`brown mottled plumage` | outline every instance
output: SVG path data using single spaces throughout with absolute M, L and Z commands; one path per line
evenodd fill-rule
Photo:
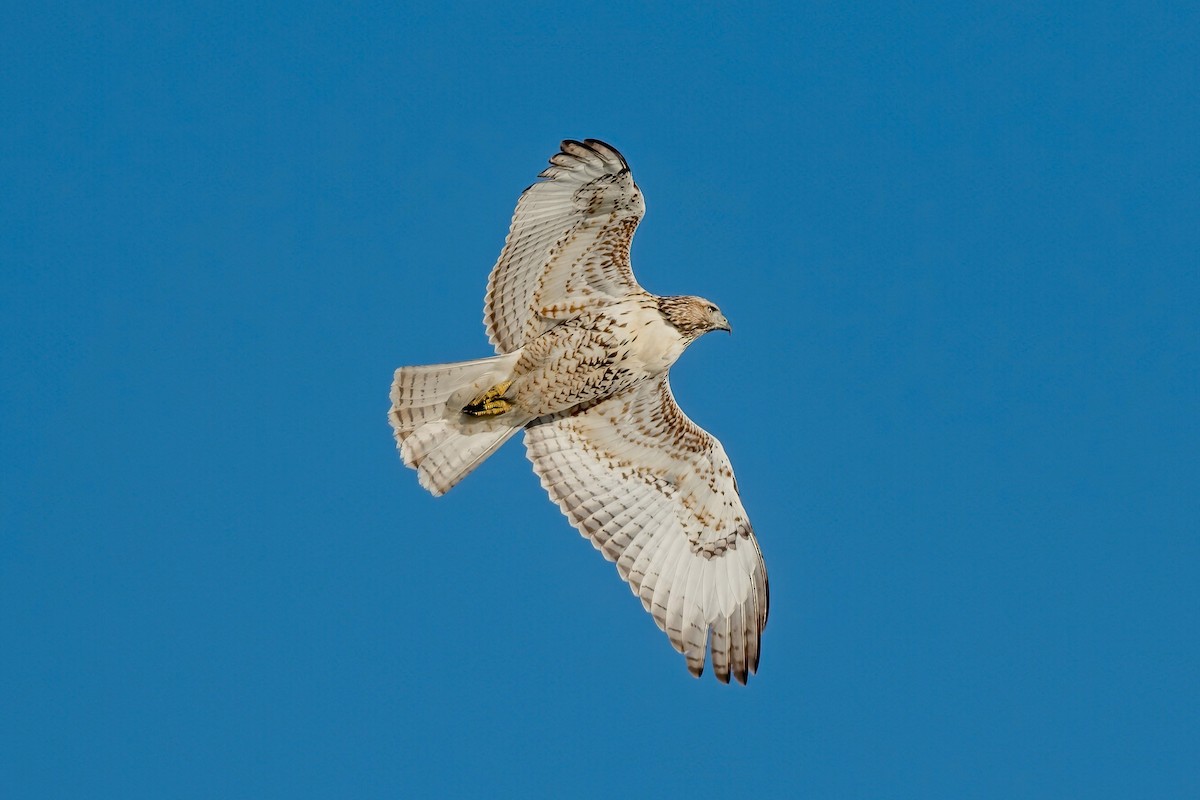
M 521 194 L 505 246 L 489 278 L 483 321 L 498 356 L 460 363 L 401 368 L 395 372 L 389 416 L 404 463 L 417 470 L 420 484 L 436 495 L 444 494 L 516 432 L 525 430 L 528 455 L 545 489 L 575 527 L 616 567 L 696 676 L 702 673 L 709 650 L 718 679 L 744 682 L 758 667 L 761 635 L 769 612 L 766 569 L 722 444 L 686 417 L 673 398 L 667 378 L 669 368 L 691 342 L 708 331 L 731 329 L 715 304 L 695 296 L 655 297 L 636 284 L 629 261 L 630 240 L 645 210 L 642 196 L 621 153 L 600 140 L 567 141 L 538 181 Z

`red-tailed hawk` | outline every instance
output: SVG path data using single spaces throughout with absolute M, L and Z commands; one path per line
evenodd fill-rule
M 722 445 L 682 413 L 670 390 L 667 371 L 690 343 L 708 331 L 731 329 L 716 305 L 697 296 L 658 297 L 643 291 L 632 275 L 629 243 L 646 207 L 623 155 L 605 142 L 566 140 L 539 177 L 520 197 L 503 250 L 489 277 L 483 321 L 498 356 L 460 363 L 400 368 L 395 372 L 389 417 L 404 463 L 417 470 L 421 485 L 437 496 L 448 491 L 516 432 L 524 430 L 528 455 L 546 490 L 573 524 L 617 569 L 696 676 L 702 673 L 709 648 L 718 680 L 744 682 L 759 664 L 760 640 L 769 612 L 766 569 Z

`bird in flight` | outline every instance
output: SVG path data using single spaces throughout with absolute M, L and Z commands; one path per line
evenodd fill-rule
M 564 141 L 547 168 L 520 196 L 504 247 L 488 281 L 483 320 L 496 356 L 463 362 L 398 368 L 393 378 L 389 418 L 404 464 L 417 470 L 419 483 L 437 497 L 447 492 L 513 435 L 524 430 L 527 454 L 546 491 L 571 522 L 616 568 L 697 677 L 703 672 L 709 650 L 717 679 L 744 683 L 759 664 L 760 640 L 768 615 L 768 581 L 764 561 L 742 502 L 728 457 L 719 441 L 690 420 L 677 405 L 668 382 L 668 370 L 690 343 L 709 331 L 731 329 L 717 305 L 697 296 L 653 296 L 636 283 L 630 263 L 630 242 L 646 208 L 625 158 L 611 145 L 591 139 Z

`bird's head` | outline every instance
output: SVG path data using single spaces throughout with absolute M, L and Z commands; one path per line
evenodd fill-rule
M 695 296 L 673 296 L 659 298 L 658 307 L 664 318 L 687 338 L 693 339 L 710 331 L 717 330 L 732 331 L 729 322 L 714 303 L 703 298 Z

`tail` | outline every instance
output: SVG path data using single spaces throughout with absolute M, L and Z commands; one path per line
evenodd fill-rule
M 533 416 L 515 408 L 506 413 L 483 417 L 463 413 L 462 409 L 482 392 L 508 379 L 520 353 L 514 353 L 478 360 L 448 364 L 399 368 L 392 384 L 389 418 L 402 458 L 407 466 L 417 469 L 420 484 L 436 496 L 446 493 L 528 422 Z

